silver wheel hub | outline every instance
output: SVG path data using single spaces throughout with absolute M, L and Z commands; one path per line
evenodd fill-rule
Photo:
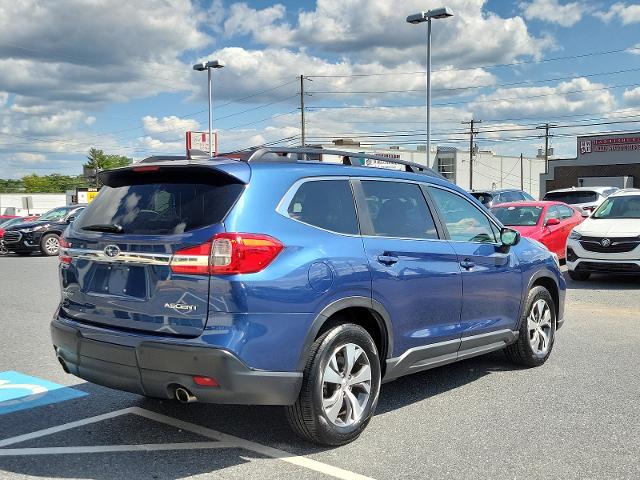
M 530 344 L 534 353 L 541 355 L 545 355 L 549 350 L 552 332 L 552 321 L 551 310 L 545 299 L 538 299 L 533 305 L 527 318 L 529 337 Z
M 45 242 L 45 249 L 46 249 L 48 253 L 53 254 L 58 252 L 59 246 L 59 241 L 58 239 L 54 237 L 49 237 Z
M 349 343 L 338 347 L 333 352 L 323 373 L 322 384 L 322 398 L 325 415 L 336 426 L 348 426 L 352 425 L 360 420 L 369 401 L 371 390 L 371 366 L 367 355 L 361 347 L 353 343 Z

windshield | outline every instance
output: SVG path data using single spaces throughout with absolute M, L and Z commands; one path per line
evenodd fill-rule
M 239 184 L 210 185 L 204 184 L 162 182 L 158 183 L 136 184 L 113 187 L 105 186 L 74 224 L 76 228 L 99 231 L 112 231 L 128 234 L 176 234 L 221 222 L 242 191 L 243 186 Z
M 601 219 L 636 219 L 640 218 L 640 196 L 621 196 L 619 197 L 609 197 L 596 211 L 592 216 L 592 218 Z
M 534 206 L 511 206 L 509 207 L 497 207 L 492 209 L 492 211 L 497 218 L 506 226 L 536 226 L 542 212 L 542 207 Z
M 68 207 L 61 207 L 49 211 L 39 217 L 38 221 L 42 220 L 49 221 L 56 221 L 60 220 L 69 212 L 70 208 Z
M 569 191 L 565 192 L 549 192 L 544 196 L 544 200 L 549 201 L 555 201 L 562 202 L 568 204 L 578 204 L 594 202 L 598 200 L 598 196 L 597 192 L 593 191 Z

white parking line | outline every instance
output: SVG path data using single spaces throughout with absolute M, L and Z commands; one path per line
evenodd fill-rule
M 288 452 L 220 432 L 201 426 L 137 407 L 131 407 L 77 421 L 10 438 L 0 441 L 0 456 L 44 455 L 51 454 L 114 452 L 197 449 L 214 448 L 238 448 L 250 451 L 343 480 L 374 480 L 368 477 L 302 456 L 292 454 Z M 1 449 L 7 446 L 57 433 L 82 426 L 121 416 L 127 414 L 134 414 L 155 421 L 207 437 L 216 441 L 212 442 L 202 442 L 159 444 L 91 446 Z
M 97 446 L 56 447 L 30 448 L 0 449 L 0 457 L 5 456 L 19 456 L 40 455 L 63 454 L 92 453 L 119 452 L 144 451 L 187 450 L 208 449 L 234 448 L 235 445 L 219 441 L 217 442 L 186 442 L 182 443 L 148 444 L 113 445 Z

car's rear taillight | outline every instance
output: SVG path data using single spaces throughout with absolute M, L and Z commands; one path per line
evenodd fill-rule
M 284 248 L 283 244 L 276 239 L 267 235 L 242 233 L 222 233 L 214 236 L 212 240 L 204 244 L 179 250 L 175 253 L 171 261 L 171 268 L 173 272 L 187 274 L 210 274 L 214 275 L 231 274 L 245 274 L 259 272 L 268 266 Z
M 72 260 L 71 256 L 67 255 L 66 249 L 70 248 L 71 244 L 63 237 L 59 237 L 59 261 L 62 263 L 66 264 L 70 264 Z

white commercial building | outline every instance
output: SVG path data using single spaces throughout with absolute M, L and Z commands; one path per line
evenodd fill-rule
M 67 196 L 63 193 L 55 193 L 51 194 L 43 193 L 0 193 L 0 214 L 24 216 L 44 213 L 53 208 L 64 206 L 67 204 Z
M 536 157 L 523 157 L 522 162 L 520 156 L 499 155 L 489 150 L 480 150 L 473 153 L 473 190 L 490 190 L 502 188 L 521 188 L 537 198 L 540 189 L 539 184 L 540 175 L 545 171 L 544 160 Z M 410 161 L 426 166 L 435 164 L 438 172 L 460 187 L 469 190 L 470 184 L 469 152 L 451 147 L 440 147 L 432 146 L 428 163 L 425 147 L 411 149 L 399 147 L 375 147 L 363 146 L 348 139 L 339 139 L 330 144 L 321 145 L 323 148 L 374 154 Z

